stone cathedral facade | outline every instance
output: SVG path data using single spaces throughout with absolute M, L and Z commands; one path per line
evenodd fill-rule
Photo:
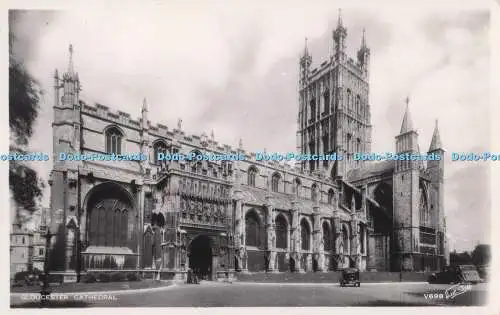
M 372 132 L 369 99 L 369 69 L 370 51 L 363 35 L 355 61 L 345 54 L 346 30 L 340 16 L 338 25 L 333 32 L 334 55 L 316 69 L 311 69 L 312 59 L 306 47 L 300 60 L 300 100 L 298 118 L 297 151 L 306 154 L 335 154 L 346 158 L 336 161 L 307 161 L 294 167 L 277 162 L 256 161 L 254 153 L 245 151 L 241 142 L 237 148 L 218 143 L 213 134 L 192 135 L 184 132 L 180 120 L 176 128 L 150 122 L 146 99 L 141 106 L 141 117 L 135 120 L 127 113 L 112 110 L 101 104 L 90 105 L 80 98 L 80 78 L 74 70 L 71 46 L 69 67 L 65 73 L 54 75 L 54 104 L 53 139 L 54 167 L 51 173 L 51 230 L 53 234 L 50 261 L 53 272 L 61 272 L 69 282 L 78 274 L 94 271 L 152 271 L 166 278 L 182 279 L 189 267 L 206 279 L 226 279 L 239 272 L 329 272 L 352 266 L 364 271 L 427 271 L 442 268 L 447 258 L 443 197 L 443 160 L 423 162 L 415 161 L 360 162 L 353 159 L 355 152 L 370 152 Z M 395 138 L 395 147 L 387 150 L 402 153 L 419 153 L 418 135 L 413 126 L 407 105 L 400 132 Z M 158 161 L 158 153 L 183 154 L 241 154 L 247 158 L 242 161 Z M 59 154 L 119 154 L 140 153 L 148 159 L 122 161 L 60 160 Z M 437 125 L 428 152 L 444 155 Z

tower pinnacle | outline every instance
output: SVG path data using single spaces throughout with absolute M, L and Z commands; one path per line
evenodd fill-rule
M 407 97 L 406 100 L 406 110 L 404 115 L 402 124 L 400 132 L 400 134 L 403 134 L 412 131 L 414 131 L 413 127 L 413 123 L 411 117 L 411 115 L 409 109 L 409 97 Z
M 304 56 L 309 56 L 308 49 L 308 44 L 307 46 L 308 39 L 309 38 L 305 37 L 305 41 L 304 52 Z
M 438 121 L 436 118 L 435 125 L 435 126 L 431 142 L 430 146 L 428 151 L 430 152 L 434 151 L 438 149 L 442 149 L 442 145 L 440 137 L 439 129 L 438 125 Z
M 71 43 L 69 46 L 69 59 L 68 70 L 68 74 L 72 76 L 73 75 L 74 75 L 73 55 L 73 46 Z
M 342 11 L 339 9 L 338 17 L 338 21 L 336 29 L 333 32 L 333 38 L 335 46 L 334 49 L 335 54 L 335 58 L 340 61 L 343 61 L 345 58 L 345 41 L 347 34 L 347 30 L 343 25 Z
M 305 68 L 307 68 L 311 65 L 312 61 L 312 58 L 310 54 L 309 54 L 307 42 L 308 42 L 308 38 L 306 36 L 305 41 L 305 42 L 303 54 L 301 57 L 301 66 Z

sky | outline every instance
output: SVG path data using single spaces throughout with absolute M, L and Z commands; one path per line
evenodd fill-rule
M 74 46 L 74 63 L 82 84 L 81 99 L 90 104 L 98 102 L 116 111 L 124 111 L 138 118 L 143 98 L 148 98 L 150 121 L 174 128 L 181 117 L 184 131 L 195 134 L 214 132 L 216 140 L 236 147 L 241 136 L 246 151 L 295 152 L 298 102 L 298 62 L 307 36 L 314 67 L 329 58 L 333 48 L 332 32 L 337 22 L 339 5 L 324 1 L 310 1 L 307 5 L 286 7 L 278 4 L 215 2 L 194 6 L 172 2 L 162 6 L 151 4 L 141 6 L 125 5 L 97 9 L 83 6 L 75 10 L 51 11 L 24 11 L 11 27 L 18 39 L 14 51 L 17 59 L 22 60 L 44 90 L 40 113 L 30 145 L 32 151 L 43 152 L 52 147 L 51 125 L 53 100 L 52 79 L 55 68 L 61 73 L 67 68 L 69 43 Z M 370 100 L 373 129 L 372 152 L 394 151 L 394 138 L 399 131 L 406 104 L 404 98 L 409 97 L 413 125 L 417 128 L 421 150 L 427 152 L 435 123 L 438 118 L 442 142 L 447 152 L 487 152 L 490 143 L 489 106 L 489 12 L 484 9 L 432 9 L 393 6 L 369 9 L 343 8 L 342 12 L 344 24 L 347 28 L 347 52 L 353 58 L 360 45 L 362 29 L 366 29 L 367 43 L 371 49 L 370 70 Z M 448 157 L 445 164 L 445 208 L 451 249 L 470 250 L 479 242 L 489 242 L 491 203 L 488 163 L 454 162 Z M 46 181 L 52 165 L 40 162 L 32 165 Z M 46 189 L 43 204 L 48 206 L 50 194 Z

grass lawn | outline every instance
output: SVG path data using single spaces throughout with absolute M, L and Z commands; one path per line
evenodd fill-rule
M 168 281 L 161 281 L 151 280 L 136 281 L 131 281 L 100 283 L 64 283 L 61 285 L 51 285 L 51 292 L 56 293 L 86 292 L 113 291 L 121 290 L 138 289 L 153 288 L 167 286 L 172 283 Z M 37 285 L 32 286 L 16 287 L 11 288 L 11 293 L 40 293 L 41 287 Z

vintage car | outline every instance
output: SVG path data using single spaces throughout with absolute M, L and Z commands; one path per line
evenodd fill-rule
M 432 284 L 443 284 L 466 283 L 477 283 L 481 282 L 481 278 L 480 278 L 475 266 L 471 265 L 459 265 L 457 266 L 447 266 L 440 272 L 431 274 L 428 279 L 428 282 Z
M 343 287 L 350 285 L 357 287 L 360 287 L 360 281 L 359 270 L 355 268 L 347 268 L 342 270 L 342 273 L 340 281 L 340 286 Z

